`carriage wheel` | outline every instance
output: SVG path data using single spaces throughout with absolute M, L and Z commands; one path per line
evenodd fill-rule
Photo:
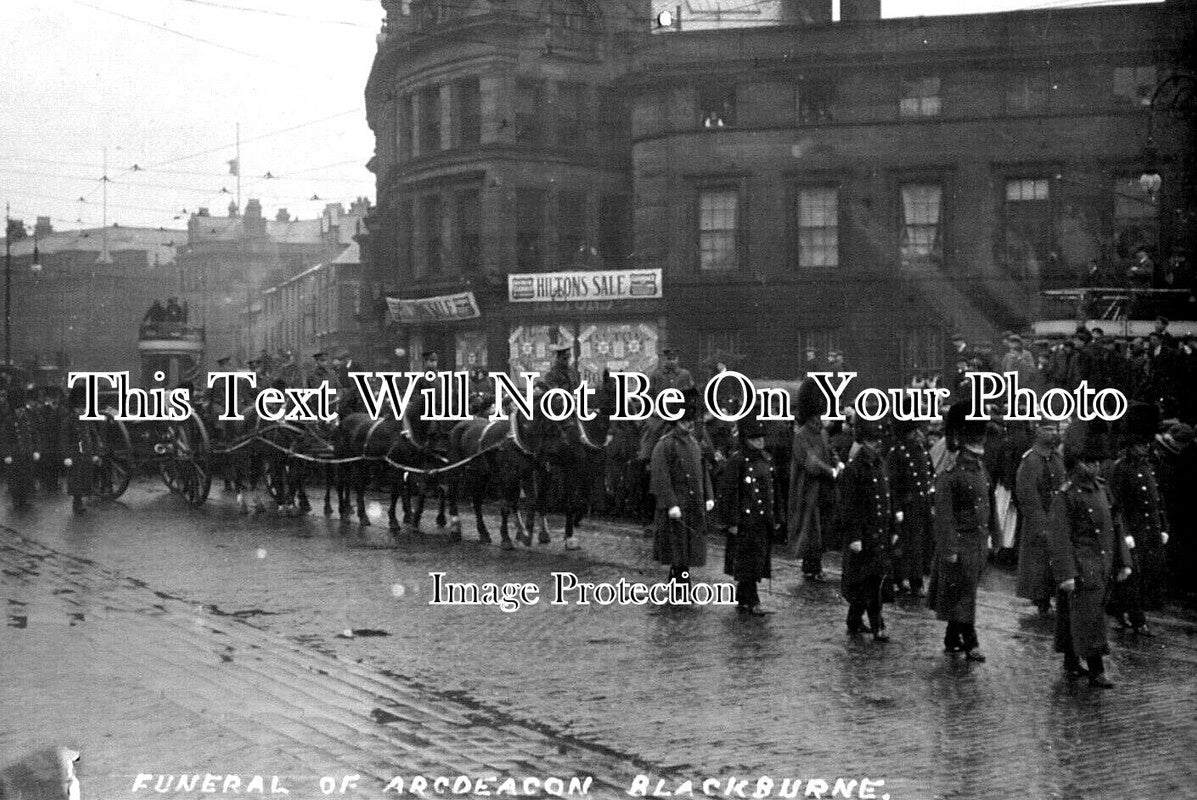
M 131 440 L 127 427 L 122 422 L 107 418 L 99 438 L 102 444 L 99 460 L 92 472 L 92 487 L 94 495 L 105 499 L 115 499 L 121 497 L 128 487 L 132 476 L 133 454 Z
M 211 474 L 205 467 L 195 460 L 177 463 L 177 471 L 179 475 L 179 487 L 178 492 L 188 503 L 194 507 L 202 506 L 208 497 L 211 486 Z

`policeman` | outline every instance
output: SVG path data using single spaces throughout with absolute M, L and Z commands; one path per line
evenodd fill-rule
M 78 418 L 85 412 L 86 398 L 85 386 L 78 385 L 71 388 L 68 401 L 70 411 L 62 417 L 57 433 L 58 448 L 63 457 L 62 463 L 67 471 L 67 488 L 72 497 L 72 509 L 75 514 L 83 514 L 85 510 L 83 503 L 83 498 L 93 493 L 94 469 L 99 460 L 100 446 L 94 425 Z
M 849 635 L 870 630 L 876 642 L 885 642 L 889 640 L 882 614 L 882 586 L 891 569 L 892 549 L 897 540 L 888 472 L 880 451 L 884 428 L 880 422 L 862 419 L 857 422 L 855 434 L 859 449 L 846 468 L 840 480 L 840 509 L 844 543 L 841 593 L 849 604 L 847 627 Z M 867 612 L 869 628 L 862 623 Z
M 22 510 L 31 506 L 29 501 L 33 491 L 33 470 L 40 460 L 34 421 L 26 405 L 26 390 L 18 383 L 8 389 L 9 413 L 0 426 L 0 450 L 6 470 L 10 493 L 15 509 Z
M 757 584 L 762 579 L 771 578 L 771 541 L 776 523 L 775 494 L 775 471 L 771 456 L 765 448 L 765 426 L 759 419 L 750 416 L 739 423 L 742 446 L 728 460 L 722 475 L 719 505 L 729 511 L 724 572 L 737 580 L 737 604 L 739 613 L 761 617 L 769 612 L 761 608 Z
M 1041 616 L 1049 614 L 1051 597 L 1056 594 L 1056 583 L 1051 576 L 1048 546 L 1048 520 L 1053 499 L 1067 478 L 1063 459 L 1057 451 L 1060 440 L 1057 423 L 1043 419 L 1037 426 L 1033 445 L 1022 457 L 1015 475 L 1015 495 L 1020 521 L 1016 595 L 1034 602 Z
M 553 348 L 555 359 L 551 368 L 541 377 L 547 389 L 558 388 L 571 392 L 579 386 L 581 381 L 578 371 L 571 364 L 571 359 L 573 348 L 572 344 L 561 344 Z
M 1159 609 L 1164 578 L 1164 547 L 1168 541 L 1164 506 L 1156 477 L 1156 466 L 1149 454 L 1149 446 L 1158 431 L 1160 414 L 1157 406 L 1138 403 L 1131 406 L 1127 418 L 1129 444 L 1125 455 L 1114 464 L 1109 486 L 1115 509 L 1115 516 L 1128 543 L 1134 541 L 1131 551 L 1133 573 L 1126 581 L 1114 585 L 1109 610 L 1122 629 L 1130 628 L 1141 636 L 1152 636 L 1144 615 L 1144 609 Z
M 989 480 L 981 461 L 984 454 L 986 422 L 966 420 L 971 404 L 968 400 L 955 402 L 949 409 L 945 419 L 945 438 L 958 448 L 955 463 L 938 477 L 935 492 L 935 516 L 936 550 L 928 601 L 940 620 L 948 623 L 944 639 L 945 653 L 965 652 L 968 661 L 983 662 L 987 659 L 980 649 L 975 627 L 977 589 L 985 566 L 989 532 L 990 502 Z
M 1053 500 L 1049 528 L 1049 541 L 1052 571 L 1058 585 L 1055 649 L 1064 655 L 1064 669 L 1070 677 L 1088 676 L 1090 686 L 1106 689 L 1114 687 L 1104 673 L 1103 656 L 1108 653 L 1104 604 L 1111 577 L 1124 582 L 1131 574 L 1131 556 L 1127 541 L 1118 533 L 1106 484 L 1099 476 L 1101 465 L 1110 455 L 1106 426 L 1100 419 L 1087 423 L 1079 420 L 1071 423 L 1064 436 L 1064 457 L 1069 479 Z
M 934 471 L 925 439 L 916 422 L 894 421 L 891 428 L 897 441 L 885 457 L 893 496 L 895 516 L 899 516 L 900 544 L 896 553 L 896 575 L 899 591 L 909 593 L 916 597 L 924 597 L 924 575 L 929 574 L 934 545 L 932 514 L 934 490 Z
M 656 500 L 654 558 L 659 563 L 671 565 L 670 579 L 679 583 L 689 583 L 689 568 L 705 565 L 707 515 L 714 509 L 714 494 L 700 445 L 693 435 L 698 403 L 697 390 L 691 389 L 686 392 L 681 419 L 673 424 L 654 446 L 650 464 L 650 486 Z

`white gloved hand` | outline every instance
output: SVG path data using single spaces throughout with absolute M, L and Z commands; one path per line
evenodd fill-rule
M 1161 531 L 1161 540 L 1162 544 L 1167 545 L 1169 538 L 1169 534 L 1165 531 Z
M 99 456 L 93 455 L 91 458 L 92 463 L 95 464 L 99 464 L 101 460 Z
M 861 540 L 854 540 L 849 545 L 849 550 L 855 553 L 860 553 L 863 549 Z
M 1075 579 L 1069 579 L 1060 583 L 1058 588 L 1065 593 L 1069 593 L 1075 590 Z
M 1127 580 L 1132 573 L 1132 567 L 1122 567 L 1116 576 L 1116 580 L 1120 582 Z
M 70 458 L 65 458 L 64 461 L 64 466 L 68 468 L 72 467 L 73 465 L 73 460 Z
M 705 509 L 708 513 L 713 510 L 715 504 L 715 500 L 709 499 L 705 501 Z
M 40 453 L 35 451 L 32 455 L 32 460 L 36 462 L 41 460 L 40 459 Z
M 894 513 L 894 517 L 896 522 L 900 524 L 904 521 L 904 512 L 900 510 Z
M 1135 541 L 1133 536 L 1128 535 L 1124 537 L 1127 548 L 1133 550 L 1135 547 Z
M 681 520 L 682 514 L 680 507 L 675 505 L 669 508 L 668 515 L 669 519 L 676 520 Z
M 11 456 L 5 456 L 4 458 L 4 462 L 6 465 L 10 465 L 14 462 Z

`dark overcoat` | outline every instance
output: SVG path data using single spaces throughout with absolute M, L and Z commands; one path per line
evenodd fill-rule
M 1110 479 L 1109 488 L 1119 526 L 1123 534 L 1132 537 L 1134 545 L 1131 555 L 1133 572 L 1129 580 L 1122 585 L 1115 585 L 1115 593 L 1132 593 L 1137 595 L 1138 603 L 1147 610 L 1160 607 L 1165 575 L 1164 544 L 1162 535 L 1167 529 L 1165 524 L 1166 514 L 1156 475 L 1156 469 L 1151 459 L 1144 454 L 1129 453 L 1115 463 Z
M 935 517 L 936 550 L 928 596 L 928 605 L 935 610 L 938 619 L 951 622 L 974 624 L 975 618 L 977 589 L 985 567 L 989 526 L 990 503 L 988 478 L 978 457 L 966 449 L 959 452 L 953 466 L 939 476 L 936 488 Z M 955 562 L 950 561 L 953 554 L 957 557 Z
M 918 579 L 929 571 L 934 548 L 933 517 L 932 510 L 934 494 L 934 471 L 928 449 L 920 433 L 916 431 L 903 436 L 889 451 L 886 458 L 895 513 L 901 510 L 904 520 L 898 524 L 900 538 L 895 555 L 903 578 Z
M 59 454 L 63 460 L 70 458 L 72 464 L 67 469 L 67 490 L 69 494 L 79 497 L 92 495 L 94 486 L 94 467 L 93 458 L 101 453 L 102 446 L 96 425 L 79 420 L 76 412 L 69 412 L 60 420 L 56 437 Z
M 835 490 L 834 479 L 830 472 L 836 460 L 832 452 L 828 435 L 821 425 L 802 425 L 794 431 L 790 468 L 789 505 L 787 517 L 787 539 L 791 553 L 797 558 L 810 559 L 816 564 L 829 543 L 825 541 L 827 524 L 825 512 L 830 496 Z
M 840 527 L 843 544 L 841 595 L 850 602 L 866 603 L 870 597 L 867 579 L 884 577 L 891 570 L 891 538 L 893 534 L 893 513 L 888 475 L 884 459 L 874 448 L 862 446 L 847 466 L 840 479 Z M 853 552 L 848 546 L 855 541 L 861 541 L 861 553 Z
M 730 456 L 723 471 L 718 506 L 727 510 L 729 525 L 735 528 L 734 534 L 729 528 L 724 567 L 725 574 L 734 576 L 737 580 L 754 582 L 771 577 L 771 541 L 776 521 L 775 496 L 775 472 L 771 457 L 767 451 L 743 448 Z
M 1045 456 L 1034 448 L 1025 453 L 1017 470 L 1015 480 L 1015 496 L 1020 520 L 1018 565 L 1016 595 L 1037 602 L 1046 601 L 1054 595 L 1058 581 L 1052 579 L 1047 534 L 1048 520 L 1053 498 L 1066 480 L 1066 471 L 1061 457 L 1054 449 Z
M 692 435 L 675 425 L 654 446 L 650 463 L 650 488 L 656 499 L 654 557 L 659 563 L 690 567 L 705 565 L 706 559 L 706 532 L 707 524 L 706 501 L 715 499 L 700 444 Z M 680 520 L 670 520 L 667 511 L 677 505 L 683 514 Z
M 1123 538 L 1116 531 L 1109 495 L 1103 480 L 1089 476 L 1080 477 L 1074 472 L 1073 479 L 1064 485 L 1053 501 L 1048 529 L 1052 572 L 1058 583 L 1075 579 L 1076 587 L 1069 597 L 1067 612 L 1057 614 L 1056 652 L 1070 652 L 1083 659 L 1107 654 L 1105 607 L 1107 591 L 1115 570 L 1130 565 L 1130 553 Z
M 18 506 L 26 502 L 33 489 L 33 473 L 34 465 L 33 454 L 38 451 L 37 435 L 35 422 L 31 413 L 26 407 L 21 406 L 11 410 L 0 424 L 0 458 L 11 459 L 5 470 L 10 493 Z

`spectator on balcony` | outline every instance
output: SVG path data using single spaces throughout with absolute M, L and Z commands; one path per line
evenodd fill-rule
M 143 319 L 143 324 L 148 324 L 153 325 L 161 322 L 165 320 L 166 314 L 165 310 L 158 300 L 154 300 L 151 306 L 147 311 Z
M 167 302 L 164 312 L 164 321 L 171 323 L 179 323 L 183 322 L 183 310 L 178 301 L 178 297 L 170 297 Z
M 1017 333 L 1009 333 L 1006 338 L 1007 353 L 1002 357 L 1001 372 L 1013 372 L 1017 373 L 1020 386 L 1038 390 L 1040 386 L 1040 375 L 1034 358 L 1030 352 L 1024 349 L 1023 340 Z
M 1156 265 L 1145 248 L 1138 248 L 1134 255 L 1134 261 L 1127 271 L 1126 276 L 1130 288 L 1152 288 Z

